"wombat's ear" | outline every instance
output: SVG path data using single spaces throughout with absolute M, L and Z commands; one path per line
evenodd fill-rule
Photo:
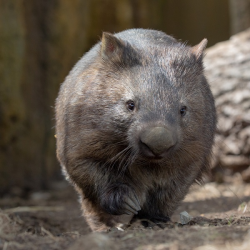
M 114 61 L 120 61 L 121 59 L 124 46 L 124 43 L 113 35 L 109 33 L 103 32 L 102 36 L 101 45 L 101 55 L 103 59 L 108 59 Z
M 204 39 L 197 45 L 192 47 L 191 49 L 193 54 L 195 54 L 196 58 L 198 59 L 202 56 L 205 49 L 207 45 L 208 40 L 206 38 Z

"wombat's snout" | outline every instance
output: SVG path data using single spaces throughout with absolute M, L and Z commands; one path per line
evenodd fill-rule
M 164 153 L 165 153 L 176 144 L 176 140 L 172 132 L 168 129 L 164 127 L 155 127 L 151 128 L 148 128 L 141 133 L 140 138 L 140 145 L 142 152 L 146 157 L 155 158 L 161 158 Z

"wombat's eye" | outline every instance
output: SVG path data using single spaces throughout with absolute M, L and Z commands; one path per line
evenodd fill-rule
M 128 110 L 133 111 L 135 109 L 135 105 L 134 101 L 130 100 L 128 102 L 127 100 L 127 104 L 126 102 Z
M 187 107 L 186 106 L 182 106 L 180 110 L 180 112 L 181 116 L 185 116 L 187 109 Z

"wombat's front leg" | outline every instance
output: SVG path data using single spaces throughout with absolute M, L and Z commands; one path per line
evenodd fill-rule
M 117 176 L 109 174 L 110 175 L 105 174 L 106 170 L 104 169 L 97 163 L 85 160 L 85 161 L 78 165 L 78 164 L 73 167 L 67 169 L 70 177 L 73 181 L 77 190 L 80 194 L 82 198 L 82 206 L 84 215 L 93 231 L 105 231 L 112 227 L 116 226 L 124 221 L 128 224 L 132 218 L 141 208 L 136 194 L 133 188 L 127 184 L 123 183 Z
M 114 227 L 122 227 L 129 224 L 134 215 L 141 209 L 137 197 L 131 188 L 124 184 L 116 183 L 106 188 L 99 188 L 103 191 L 97 193 L 97 199 L 91 199 L 94 197 L 85 198 L 82 194 L 82 203 L 83 215 L 93 231 L 97 231 L 101 232 L 106 231 Z

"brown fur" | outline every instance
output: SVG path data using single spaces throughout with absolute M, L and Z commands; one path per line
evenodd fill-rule
M 206 39 L 194 47 L 189 47 L 178 42 L 173 38 L 161 32 L 151 30 L 135 29 L 122 32 L 115 35 L 104 33 L 102 41 L 95 46 L 78 62 L 62 85 L 56 103 L 57 155 L 67 177 L 74 185 L 81 198 L 83 213 L 93 231 L 105 231 L 121 223 L 128 223 L 136 213 L 139 218 L 145 218 L 155 221 L 167 221 L 186 194 L 191 184 L 209 170 L 209 162 L 216 123 L 215 109 L 212 95 L 203 73 L 202 55 L 206 44 Z M 161 136 L 159 134 L 147 144 L 142 143 L 142 133 L 151 133 L 155 127 L 162 128 L 164 135 L 170 137 L 170 145 L 157 144 Z M 154 148 L 153 144 L 163 148 L 159 155 L 154 155 Z M 135 107 L 132 111 L 128 109 L 128 103 L 131 99 Z M 184 115 L 180 115 L 180 110 L 184 106 L 187 110 Z

